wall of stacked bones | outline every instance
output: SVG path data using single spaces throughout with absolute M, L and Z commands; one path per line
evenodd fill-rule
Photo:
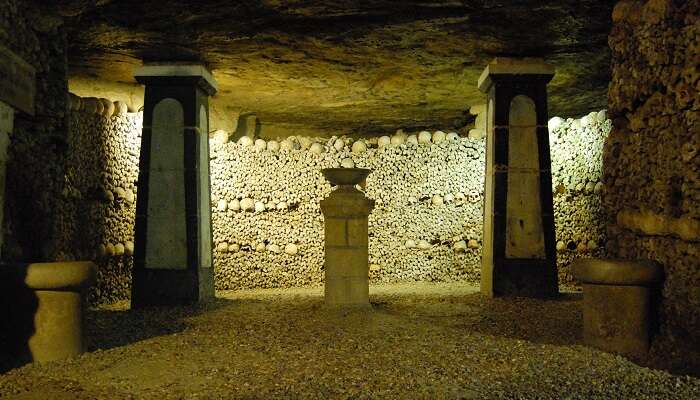
M 700 145 L 700 0 L 678 2 L 660 1 L 623 1 L 616 6 L 613 16 L 614 24 L 609 40 L 612 51 L 612 80 L 609 89 L 610 114 L 615 123 L 605 148 L 605 185 L 604 208 L 610 241 L 609 248 L 611 256 L 633 259 L 648 258 L 663 264 L 665 274 L 660 311 L 661 321 L 661 334 L 652 347 L 653 352 L 671 354 L 689 370 L 700 371 L 700 284 Z
M 57 258 L 55 250 L 60 244 L 60 235 L 56 233 L 63 178 L 63 164 L 66 154 L 66 93 L 68 89 L 66 74 L 66 36 L 59 21 L 42 17 L 31 2 L 12 0 L 0 0 L 0 43 L 33 67 L 36 73 L 35 116 L 30 117 L 22 113 L 16 114 L 7 157 L 7 166 L 5 187 L 2 260 L 10 262 L 21 261 L 45 261 Z
M 369 220 L 369 263 L 372 282 L 431 281 L 478 281 L 480 269 L 484 162 L 484 140 L 461 137 L 452 132 L 428 131 L 364 139 L 292 137 L 277 141 L 245 138 L 230 142 L 226 133 L 218 130 L 210 139 L 213 225 L 216 283 L 218 289 L 297 286 L 323 283 L 323 221 L 319 203 L 332 189 L 320 172 L 324 167 L 354 166 L 372 169 L 364 192 L 377 202 Z M 96 259 L 99 265 L 98 284 L 91 294 L 92 302 L 108 302 L 128 297 L 132 264 L 135 207 L 142 114 L 129 112 L 124 104 L 103 99 L 71 97 L 69 154 L 64 195 L 66 211 L 62 229 L 73 239 L 61 255 L 65 258 Z M 551 119 L 551 131 L 556 218 L 561 281 L 570 281 L 567 265 L 576 257 L 603 254 L 605 243 L 600 204 L 602 145 L 611 125 L 602 110 L 575 120 Z
M 124 103 L 95 98 L 80 98 L 71 94 L 70 103 L 68 145 L 70 149 L 66 161 L 62 208 L 61 231 L 66 242 L 58 256 L 64 259 L 94 259 L 99 265 L 97 284 L 90 293 L 90 300 L 94 303 L 111 302 L 129 297 L 133 262 L 133 250 L 135 213 L 142 120 L 142 113 L 130 113 Z

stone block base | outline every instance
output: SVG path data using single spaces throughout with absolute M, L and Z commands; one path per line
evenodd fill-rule
M 592 259 L 579 259 L 571 266 L 575 278 L 583 283 L 583 331 L 585 344 L 599 349 L 633 358 L 640 358 L 647 353 L 655 325 L 655 295 L 659 284 L 663 278 L 663 270 L 659 265 L 649 261 L 639 261 Z
M 46 362 L 73 357 L 87 351 L 83 335 L 83 296 L 80 292 L 48 291 L 39 290 L 35 292 L 38 302 L 37 312 L 34 317 L 35 333 L 29 340 L 28 345 L 34 362 Z
M 634 358 L 642 357 L 648 352 L 652 319 L 651 314 L 651 291 L 648 287 L 608 285 L 584 284 L 583 317 L 583 335 L 585 344 L 605 351 L 615 353 Z
M 369 307 L 369 286 L 367 277 L 339 277 L 333 278 L 327 276 L 324 287 L 324 295 L 326 306 L 338 306 L 365 307 Z
M 132 308 L 156 306 L 187 305 L 209 300 L 215 297 L 214 281 L 212 268 L 199 268 L 195 270 L 142 269 L 134 271 L 133 276 L 132 296 L 131 303 Z

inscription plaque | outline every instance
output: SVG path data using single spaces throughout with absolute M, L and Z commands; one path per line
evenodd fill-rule
M 0 100 L 10 105 L 18 110 L 33 116 L 35 111 L 35 69 L 13 52 L 0 44 Z

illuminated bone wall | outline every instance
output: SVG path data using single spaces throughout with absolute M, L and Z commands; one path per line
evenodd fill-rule
M 607 242 L 601 199 L 604 188 L 602 181 L 602 158 L 604 142 L 611 129 L 612 124 L 604 110 L 599 112 L 593 112 L 579 119 L 563 119 L 555 117 L 549 121 L 552 168 L 553 193 L 559 274 L 560 282 L 570 282 L 572 278 L 568 266 L 573 260 L 581 256 L 592 257 L 601 257 L 606 255 L 605 251 Z
M 63 240 L 58 259 L 95 260 L 98 265 L 97 284 L 91 289 L 90 298 L 93 303 L 111 302 L 129 297 L 130 293 L 135 213 L 142 118 L 142 113 L 130 113 L 124 103 L 95 98 L 81 98 L 71 95 L 70 100 L 68 143 L 69 149 L 66 162 L 64 189 L 61 202 L 62 216 L 58 224 L 60 236 Z
M 362 140 L 351 143 L 349 139 L 336 137 L 320 142 L 312 142 L 308 139 L 276 141 L 251 143 L 231 143 L 215 145 L 212 149 L 212 193 L 216 203 L 213 216 L 218 277 L 217 286 L 223 288 L 296 285 L 323 282 L 323 221 L 318 202 L 329 194 L 331 188 L 322 175 L 321 169 L 349 164 L 374 170 L 367 179 L 366 194 L 377 202 L 369 220 L 370 275 L 376 281 L 435 280 L 473 280 L 478 277 L 481 201 L 480 183 L 483 179 L 483 143 L 441 133 L 425 134 L 421 139 L 427 143 L 404 143 L 420 137 L 380 138 L 369 143 Z
M 484 159 L 484 141 L 438 131 L 359 139 L 290 137 L 280 141 L 243 138 L 233 143 L 225 132 L 216 131 L 210 141 L 214 254 L 217 289 L 284 287 L 323 283 L 323 221 L 318 202 L 330 193 L 331 187 L 320 172 L 323 168 L 353 165 L 372 169 L 365 190 L 368 197 L 377 201 L 369 220 L 370 275 L 373 282 L 438 281 L 478 281 L 480 271 Z M 98 284 L 91 297 L 97 303 L 128 297 L 129 292 L 139 146 L 142 117 L 140 113 L 128 113 L 124 105 L 101 99 L 71 97 L 69 156 L 66 178 L 66 205 L 70 211 L 63 222 L 63 230 L 69 232 L 63 258 L 95 258 L 100 266 Z M 575 120 L 552 119 L 550 123 L 552 144 L 553 181 L 561 282 L 571 281 L 567 266 L 574 257 L 603 255 L 606 242 L 600 211 L 602 145 L 611 125 L 603 110 Z

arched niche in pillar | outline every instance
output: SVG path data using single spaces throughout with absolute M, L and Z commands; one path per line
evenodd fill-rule
M 537 118 L 535 102 L 529 97 L 524 95 L 517 95 L 510 101 L 509 116 L 508 161 L 506 243 L 506 258 L 545 258 L 544 232 L 542 221 L 542 213 L 540 193 L 540 167 L 537 132 Z
M 156 269 L 187 269 L 187 240 L 185 206 L 185 181 L 183 160 L 184 148 L 184 111 L 180 102 L 171 98 L 165 98 L 157 103 L 153 110 L 152 117 L 148 195 L 148 223 L 146 227 L 146 267 Z

